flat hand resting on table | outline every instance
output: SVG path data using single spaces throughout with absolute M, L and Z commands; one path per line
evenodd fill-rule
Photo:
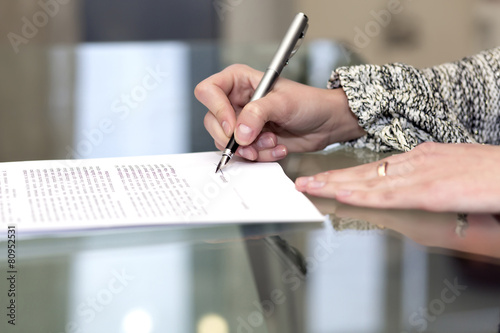
M 297 189 L 315 196 L 334 198 L 340 202 L 355 205 L 380 208 L 403 208 L 447 212 L 484 212 L 495 213 L 500 212 L 500 147 L 474 144 L 441 144 L 428 142 L 420 145 L 409 152 L 392 156 L 381 161 L 341 170 L 334 170 L 318 174 L 312 177 L 301 177 L 296 180 Z

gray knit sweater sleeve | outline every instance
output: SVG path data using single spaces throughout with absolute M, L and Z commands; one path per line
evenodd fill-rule
M 394 149 L 408 151 L 423 141 L 432 141 L 449 143 L 474 142 L 500 145 L 500 47 L 455 62 L 424 69 L 419 69 L 398 63 L 381 66 L 365 65 L 338 68 L 333 74 L 329 82 L 329 88 L 342 87 L 346 93 L 351 110 L 357 115 L 360 124 L 369 134 L 351 143 L 358 147 L 367 147 L 373 150 L 382 151 Z

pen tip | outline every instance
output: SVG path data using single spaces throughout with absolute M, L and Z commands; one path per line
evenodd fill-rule
M 216 173 L 224 167 L 228 162 L 230 158 L 231 157 L 227 155 L 223 155 L 221 159 L 218 164 L 218 165 L 216 169 Z

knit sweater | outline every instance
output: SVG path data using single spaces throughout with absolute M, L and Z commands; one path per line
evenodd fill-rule
M 376 151 L 400 150 L 408 151 L 420 143 L 427 141 L 450 143 L 480 143 L 500 145 L 500 47 L 454 62 L 423 69 L 419 69 L 400 63 L 389 64 L 384 66 L 366 65 L 339 68 L 334 71 L 328 85 L 330 89 L 342 87 L 347 96 L 350 108 L 357 116 L 360 124 L 366 131 L 367 135 L 350 143 L 356 147 L 366 147 Z

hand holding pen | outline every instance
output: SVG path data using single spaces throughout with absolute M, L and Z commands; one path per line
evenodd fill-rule
M 257 100 L 265 96 L 272 88 L 281 73 L 282 69 L 287 65 L 289 60 L 296 52 L 300 46 L 308 27 L 308 19 L 306 15 L 302 13 L 298 13 L 289 28 L 274 57 L 270 65 L 267 69 L 262 79 L 252 95 L 250 102 Z M 223 152 L 222 157 L 216 169 L 216 173 L 229 162 L 239 146 L 233 134 L 229 142 Z
M 252 97 L 259 91 L 258 85 L 263 81 L 264 73 L 243 65 L 233 65 L 202 81 L 195 89 L 196 98 L 209 109 L 205 117 L 205 127 L 213 138 L 218 149 L 224 150 L 233 135 L 239 147 L 235 154 L 249 160 L 262 161 L 274 161 L 282 159 L 290 152 L 302 152 L 319 150 L 334 142 L 351 140 L 364 134 L 348 106 L 346 97 L 342 89 L 330 90 L 312 87 L 282 78 L 278 79 L 268 94 L 258 99 Z M 283 57 L 279 63 L 284 66 L 289 57 Z M 296 50 L 296 42 L 291 48 Z M 302 33 L 294 36 L 304 37 Z

